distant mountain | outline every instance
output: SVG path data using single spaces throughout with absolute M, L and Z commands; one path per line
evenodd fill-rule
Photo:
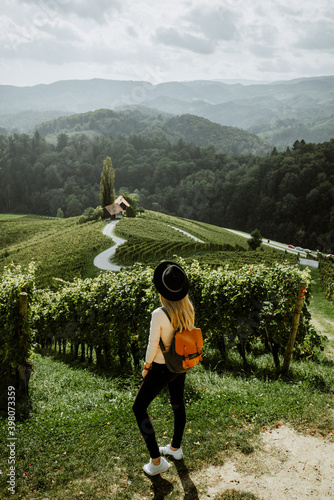
M 327 76 L 269 83 L 253 84 L 225 83 L 221 81 L 208 81 L 170 82 L 155 85 L 142 81 L 118 81 L 97 79 L 60 81 L 52 84 L 29 87 L 0 86 L 0 126 L 9 129 L 15 127 L 20 130 L 18 118 L 13 121 L 13 115 L 24 111 L 43 112 L 55 111 L 61 115 L 72 113 L 81 113 L 102 109 L 118 109 L 131 106 L 135 107 L 143 106 L 174 115 L 189 114 L 200 116 L 221 125 L 238 127 L 261 135 L 276 145 L 292 145 L 295 139 L 322 142 L 334 137 L 334 123 L 332 119 L 334 112 L 334 76 Z
M 273 147 L 257 136 L 239 128 L 223 126 L 212 122 L 202 117 L 191 115 L 174 116 L 166 113 L 161 113 L 149 108 L 142 108 L 141 110 L 129 108 L 121 111 L 101 110 L 58 118 L 35 127 L 41 136 L 55 140 L 57 135 L 62 134 L 83 133 L 87 135 L 106 135 L 114 137 L 129 137 L 133 135 L 149 138 L 159 137 L 168 140 L 171 144 L 175 144 L 180 140 L 200 146 L 214 145 L 216 151 L 223 152 L 230 155 L 254 155 L 261 156 L 271 151 Z
M 0 128 L 9 133 L 24 133 L 31 132 L 35 127 L 37 125 L 43 122 L 47 121 L 63 116 L 65 116 L 72 113 L 61 111 L 54 111 L 50 110 L 48 111 L 24 111 L 3 115 L 0 116 Z

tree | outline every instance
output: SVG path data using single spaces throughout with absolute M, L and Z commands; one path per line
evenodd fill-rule
M 138 202 L 138 194 L 136 193 L 129 194 L 127 191 L 123 191 L 122 193 L 121 191 L 121 195 L 130 205 L 131 206 L 127 207 L 125 212 L 127 217 L 136 217 L 136 213 Z
M 78 216 L 82 209 L 82 204 L 78 198 L 75 194 L 70 194 L 67 199 L 66 208 L 66 213 L 67 217 L 73 217 Z
M 64 133 L 62 133 L 57 136 L 57 144 L 56 148 L 57 152 L 61 152 L 68 144 L 68 136 Z
M 255 250 L 261 245 L 262 241 L 262 237 L 260 231 L 257 229 L 256 229 L 251 233 L 251 237 L 247 242 L 249 246 L 252 250 Z
M 131 206 L 126 208 L 126 216 L 130 218 L 134 218 L 136 215 L 136 213 L 133 207 L 132 208 Z
M 130 205 L 135 211 L 136 211 L 138 203 L 138 195 L 137 193 L 133 193 L 131 194 L 127 191 L 121 191 L 120 194 Z
M 115 194 L 114 185 L 115 173 L 113 168 L 111 158 L 107 156 L 103 162 L 103 169 L 101 175 L 100 190 L 100 194 L 101 204 L 103 207 L 109 205 L 113 203 L 115 199 Z

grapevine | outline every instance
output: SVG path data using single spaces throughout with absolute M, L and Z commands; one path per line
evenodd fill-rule
M 16 315 L 17 295 L 23 289 L 29 292 L 30 308 L 27 349 L 34 339 L 41 347 L 54 346 L 63 354 L 70 351 L 74 357 L 84 359 L 88 352 L 88 361 L 92 363 L 94 351 L 97 364 L 105 368 L 127 367 L 132 370 L 144 358 L 152 311 L 159 306 L 159 299 L 152 281 L 154 268 L 143 264 L 136 264 L 131 268 L 122 270 L 116 273 L 108 272 L 91 279 L 79 279 L 69 282 L 60 282 L 57 290 L 34 290 L 32 267 L 24 274 L 18 267 L 8 271 L 1 289 L 1 318 L 6 326 L 4 363 L 13 367 L 18 360 L 14 350 L 15 344 L 10 342 L 17 323 Z M 295 355 L 306 355 L 314 351 L 315 346 L 320 347 L 323 339 L 316 333 L 310 323 L 310 315 L 308 309 L 310 276 L 308 270 L 301 271 L 297 266 L 276 263 L 270 266 L 261 264 L 234 269 L 224 266 L 213 269 L 196 261 L 188 262 L 177 258 L 189 276 L 190 288 L 189 294 L 196 310 L 196 325 L 202 329 L 207 345 L 219 350 L 224 358 L 235 345 L 246 362 L 246 347 L 259 340 L 273 356 L 276 365 L 286 346 L 299 282 L 304 280 L 307 284 L 306 299 L 303 306 L 296 343 Z

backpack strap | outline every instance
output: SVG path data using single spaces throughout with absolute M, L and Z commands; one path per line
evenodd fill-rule
M 166 350 L 163 342 L 160 336 L 159 344 L 160 348 L 163 353 L 167 351 Z M 161 310 L 165 313 L 170 322 L 171 322 L 171 319 L 168 312 L 165 307 L 161 306 Z
M 170 316 L 168 312 L 164 306 L 162 306 L 161 309 L 166 315 L 168 318 L 171 323 L 171 319 Z

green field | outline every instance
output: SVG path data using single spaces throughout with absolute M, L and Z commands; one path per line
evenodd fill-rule
M 14 214 L 0 214 L 0 221 L 4 220 L 4 221 L 13 219 L 18 218 L 26 217 L 24 216 L 26 215 Z
M 250 455 L 260 446 L 260 431 L 264 428 L 288 423 L 302 432 L 319 432 L 326 436 L 332 430 L 332 414 L 333 366 L 294 361 L 289 381 L 276 380 L 266 373 L 266 358 L 252 365 L 252 372 L 245 373 L 236 358 L 222 370 L 218 371 L 208 364 L 189 374 L 186 386 L 187 423 L 183 447 L 186 458 L 180 464 L 176 462 L 162 480 L 153 481 L 143 474 L 142 465 L 148 460 L 147 451 L 138 431 L 131 408 L 140 379 L 139 373 L 129 378 L 100 376 L 79 367 L 75 367 L 47 356 L 36 354 L 33 359 L 35 367 L 30 386 L 29 419 L 22 414 L 16 425 L 17 475 L 17 496 L 8 495 L 4 481 L 0 482 L 0 498 L 85 498 L 114 500 L 150 498 L 150 493 L 155 492 L 157 498 L 178 499 L 205 492 L 208 486 L 199 480 L 189 480 L 210 466 L 221 466 L 226 459 L 238 453 Z M 167 394 L 163 392 L 150 407 L 159 443 L 169 443 L 173 425 Z M 0 469 L 6 471 L 6 428 L 2 425 Z
M 0 274 L 4 267 L 12 264 L 26 266 L 33 261 L 36 267 L 37 286 L 44 288 L 54 288 L 58 283 L 52 278 L 58 278 L 70 281 L 77 277 L 92 277 L 100 271 L 91 264 L 97 254 L 113 245 L 112 241 L 101 233 L 105 222 L 93 222 L 78 224 L 78 218 L 61 219 L 33 216 L 18 216 L 1 214 L 0 219 Z M 127 239 L 127 243 L 118 249 L 116 260 L 123 265 L 130 265 L 137 261 L 153 264 L 163 259 L 171 259 L 176 255 L 182 256 L 188 261 L 196 259 L 215 267 L 228 263 L 232 267 L 238 267 L 256 262 L 268 263 L 285 261 L 295 263 L 294 257 L 265 247 L 255 252 L 248 250 L 246 239 L 227 230 L 212 225 L 166 215 L 146 210 L 142 215 L 133 219 L 122 219 L 116 228 L 115 234 Z M 197 243 L 187 235 L 173 228 L 179 228 L 202 240 L 205 243 Z
M 0 274 L 4 267 L 13 263 L 17 265 L 27 266 L 30 262 L 34 262 L 36 267 L 36 280 L 39 287 L 48 288 L 56 286 L 56 281 L 52 278 L 59 278 L 65 280 L 72 280 L 76 277 L 83 277 L 87 275 L 89 269 L 92 270 L 91 263 L 94 257 L 103 250 L 112 246 L 111 240 L 102 234 L 103 222 L 91 222 L 84 224 L 77 224 L 78 218 L 62 219 L 31 216 L 25 216 L 9 217 L 2 215 L 0 219 Z
M 145 262 L 154 265 L 162 259 L 172 259 L 176 255 L 182 256 L 188 263 L 194 259 L 214 267 L 228 264 L 231 269 L 254 263 L 263 263 L 286 262 L 294 265 L 296 261 L 295 256 L 263 246 L 256 252 L 248 250 L 247 239 L 226 229 L 205 223 L 171 216 L 151 211 L 145 211 L 141 216 L 134 219 L 123 219 L 116 225 L 115 234 L 125 239 L 126 243 L 118 248 L 115 259 L 118 263 L 129 265 L 135 261 Z M 182 232 L 183 231 L 202 241 L 197 242 Z
M 117 226 L 116 233 L 126 238 L 136 236 L 147 239 L 152 239 L 180 241 L 181 240 L 192 241 L 189 237 L 174 229 L 171 226 L 185 231 L 207 243 L 228 244 L 232 246 L 238 245 L 246 250 L 247 246 L 246 239 L 220 227 L 200 222 L 172 216 L 152 211 L 146 211 L 134 219 L 122 219 Z

